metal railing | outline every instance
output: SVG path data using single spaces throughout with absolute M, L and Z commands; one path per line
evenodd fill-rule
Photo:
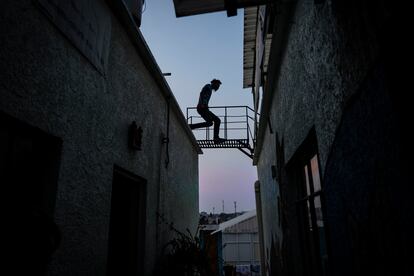
M 257 126 L 255 126 L 255 111 L 251 108 L 247 106 L 213 106 L 208 109 L 221 119 L 220 130 L 220 137 L 224 138 L 224 139 L 233 141 L 238 140 L 245 144 L 245 147 L 254 148 L 255 138 L 255 130 Z M 209 127 L 194 129 L 193 132 L 197 140 L 207 141 L 212 139 L 214 126 Z M 200 123 L 205 121 L 198 113 L 196 107 L 187 107 L 187 120 L 188 124 Z

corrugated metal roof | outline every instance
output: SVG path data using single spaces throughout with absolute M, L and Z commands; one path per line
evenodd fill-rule
M 243 88 L 251 87 L 253 80 L 254 65 L 256 37 L 256 31 L 257 11 L 257 7 L 244 8 L 244 27 L 243 50 Z
M 250 7 L 244 9 L 244 37 L 243 41 L 244 45 L 243 52 L 243 88 L 247 88 L 252 86 L 254 78 L 253 74 L 254 72 L 256 44 L 257 20 L 257 11 L 259 7 Z M 269 57 L 272 35 L 267 33 L 265 41 L 264 71 L 267 72 L 268 61 Z
M 211 233 L 211 235 L 212 235 L 234 225 L 256 216 L 256 210 L 252 210 L 225 222 L 219 224 L 219 229 Z

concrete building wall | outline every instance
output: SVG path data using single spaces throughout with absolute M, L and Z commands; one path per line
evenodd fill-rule
M 257 216 L 255 216 L 253 217 L 248 219 L 240 222 L 234 225 L 225 228 L 224 232 L 227 233 L 234 233 L 253 232 L 258 232 Z
M 165 175 L 166 181 L 162 182 L 164 185 L 162 189 L 161 200 L 161 209 L 169 222 L 173 222 L 176 229 L 183 233 L 188 233 L 188 231 L 194 236 L 196 233 L 198 225 L 198 218 L 194 215 L 199 209 L 198 200 L 199 196 L 198 183 L 198 156 L 193 148 L 191 141 L 183 135 L 182 127 L 178 122 L 177 117 L 172 117 L 170 123 L 169 138 L 170 142 L 169 147 L 169 157 L 166 156 L 166 149 L 164 149 L 164 160 L 163 165 L 166 165 L 165 161 L 169 160 L 168 165 L 168 169 Z M 161 237 L 161 245 L 163 245 L 171 239 L 174 234 L 165 224 L 163 231 L 160 235 Z
M 235 266 L 240 265 L 259 265 L 259 261 L 260 259 L 258 235 L 257 232 L 232 233 L 224 232 L 222 234 L 222 246 L 223 258 L 224 266 L 229 265 Z
M 219 230 L 212 236 L 216 236 L 219 241 L 219 256 L 223 256 L 220 265 L 225 270 L 221 272 L 220 275 L 224 275 L 226 270 L 232 268 L 236 272 L 241 272 L 244 268 L 245 273 L 252 273 L 252 275 L 259 275 L 260 267 L 260 256 L 259 237 L 256 211 L 252 210 L 219 225 Z
M 163 215 L 179 229 L 188 228 L 194 233 L 198 220 L 198 151 L 194 139 L 173 97 L 170 101 L 169 145 L 168 152 L 170 162 L 166 168 L 167 148 L 161 139 L 167 135 L 167 121 L 168 103 L 161 86 L 143 61 L 142 53 L 139 53 L 119 20 L 103 1 L 96 1 L 110 18 L 111 26 L 111 36 L 107 71 L 105 75 L 100 73 L 51 22 L 33 0 L 1 3 L 1 46 L 0 50 L 1 78 L 0 111 L 63 140 L 57 188 L 55 212 L 54 218 L 62 233 L 61 243 L 51 263 L 51 273 L 58 275 L 105 275 L 107 263 L 108 234 L 111 205 L 111 195 L 114 164 L 146 180 L 145 262 L 144 268 L 146 276 L 151 272 L 162 246 L 171 236 L 165 235 L 166 230 L 157 217 L 157 212 Z M 133 120 L 143 129 L 142 151 L 135 151 L 128 149 L 128 128 Z
M 276 143 L 283 144 L 284 160 L 288 161 L 304 140 L 312 127 L 316 128 L 318 135 L 318 142 L 321 164 L 327 157 L 329 147 L 334 137 L 336 126 L 340 119 L 342 105 L 347 93 L 352 93 L 343 87 L 347 82 L 338 70 L 340 59 L 339 38 L 335 31 L 334 19 L 326 4 L 323 9 L 307 1 L 297 1 L 290 28 L 285 50 L 280 58 L 280 75 L 276 77 L 269 117 L 274 133 L 270 133 L 269 127 L 265 130 L 263 146 L 258 164 L 258 172 L 262 195 L 263 209 L 263 220 L 268 223 L 264 227 L 268 258 L 270 260 L 271 250 L 271 245 L 276 243 L 280 247 L 283 237 L 277 211 L 278 207 L 277 199 L 280 195 L 277 179 L 272 177 L 271 166 L 283 160 L 276 160 Z M 281 255 L 278 251 L 272 255 Z
M 400 192 L 412 190 L 404 184 L 404 168 L 398 160 L 403 156 L 397 145 L 402 139 L 398 134 L 398 113 L 393 105 L 394 89 L 383 79 L 391 81 L 389 64 L 385 63 L 390 53 L 384 51 L 385 27 L 392 21 L 387 17 L 391 12 L 381 3 L 371 4 L 367 1 L 354 1 L 350 4 L 331 0 L 318 5 L 311 1 L 292 1 L 290 6 L 292 13 L 286 17 L 286 37 L 281 37 L 282 32 L 277 18 L 269 65 L 268 82 L 265 87 L 264 105 L 269 105 L 260 119 L 270 119 L 270 124 L 262 122 L 259 135 L 262 145 L 256 154 L 263 212 L 264 238 L 267 267 L 269 275 L 301 275 L 301 268 L 297 268 L 300 252 L 294 249 L 301 246 L 296 228 L 297 215 L 295 204 L 299 194 L 287 175 L 289 166 L 296 160 L 310 134 L 314 137 L 326 200 L 324 213 L 328 227 L 327 241 L 330 248 L 331 275 L 358 275 L 369 272 L 367 264 L 355 263 L 361 256 L 356 253 L 355 248 L 364 248 L 367 258 L 377 250 L 392 252 L 404 247 L 401 240 L 381 245 L 379 236 L 403 235 L 403 240 L 412 242 L 408 235 L 409 227 L 387 228 L 370 244 L 361 242 L 361 232 L 383 227 L 386 222 L 379 222 L 384 215 L 368 214 L 376 204 L 384 208 L 390 208 L 396 212 L 405 212 L 395 223 L 403 226 L 408 217 L 412 220 L 412 212 L 407 212 L 403 205 L 410 201 Z M 391 273 L 392 262 L 397 270 L 404 266 L 405 252 L 397 262 L 389 252 L 377 257 L 388 263 L 380 269 L 372 268 L 375 273 Z M 383 181 L 389 183 L 392 175 L 396 180 L 396 191 L 384 199 L 385 188 L 380 185 Z M 350 222 L 345 222 L 348 210 L 354 210 L 359 224 L 356 230 L 349 230 Z M 386 174 L 372 164 L 393 168 Z M 281 3 L 279 18 L 287 11 Z M 341 242 L 355 249 L 341 247 Z M 392 202 L 402 200 L 401 206 Z M 276 173 L 272 176 L 272 165 Z M 355 170 L 363 170 L 359 175 Z M 376 198 L 369 194 L 379 194 Z M 355 149 L 351 154 L 349 147 Z M 343 180 L 346 173 L 348 181 Z M 381 146 L 384 152 L 379 154 Z M 275 43 L 278 39 L 284 42 Z

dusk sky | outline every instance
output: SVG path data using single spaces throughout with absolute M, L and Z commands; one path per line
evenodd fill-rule
M 243 10 L 238 10 L 238 16 L 232 17 L 227 17 L 225 12 L 214 13 L 187 17 L 176 18 L 172 0 L 147 0 L 142 20 L 141 30 L 159 66 L 164 73 L 172 73 L 166 78 L 184 114 L 187 107 L 196 105 L 202 87 L 212 79 L 217 78 L 222 81 L 221 89 L 212 95 L 209 106 L 233 105 L 245 105 L 252 106 L 252 98 L 250 89 L 242 89 L 243 65 Z M 203 149 L 204 154 L 199 156 L 200 211 L 212 212 L 214 207 L 216 213 L 222 212 L 222 200 L 224 200 L 225 212 L 234 212 L 234 201 L 237 201 L 237 211 L 244 211 L 255 209 L 254 190 L 254 183 L 257 178 L 256 168 L 252 164 L 252 160 L 236 149 Z

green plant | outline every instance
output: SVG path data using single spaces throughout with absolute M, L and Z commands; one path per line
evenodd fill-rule
M 207 256 L 200 246 L 200 240 L 197 236 L 200 230 L 198 226 L 195 235 L 192 235 L 188 228 L 184 233 L 174 227 L 173 223 L 167 223 L 163 217 L 164 216 L 159 215 L 162 222 L 166 223 L 169 227 L 170 231 L 174 232 L 175 237 L 166 244 L 164 245 L 162 255 L 159 260 L 156 269 L 155 275 L 172 275 L 195 276 L 208 276 L 212 275 L 210 268 L 209 261 Z

